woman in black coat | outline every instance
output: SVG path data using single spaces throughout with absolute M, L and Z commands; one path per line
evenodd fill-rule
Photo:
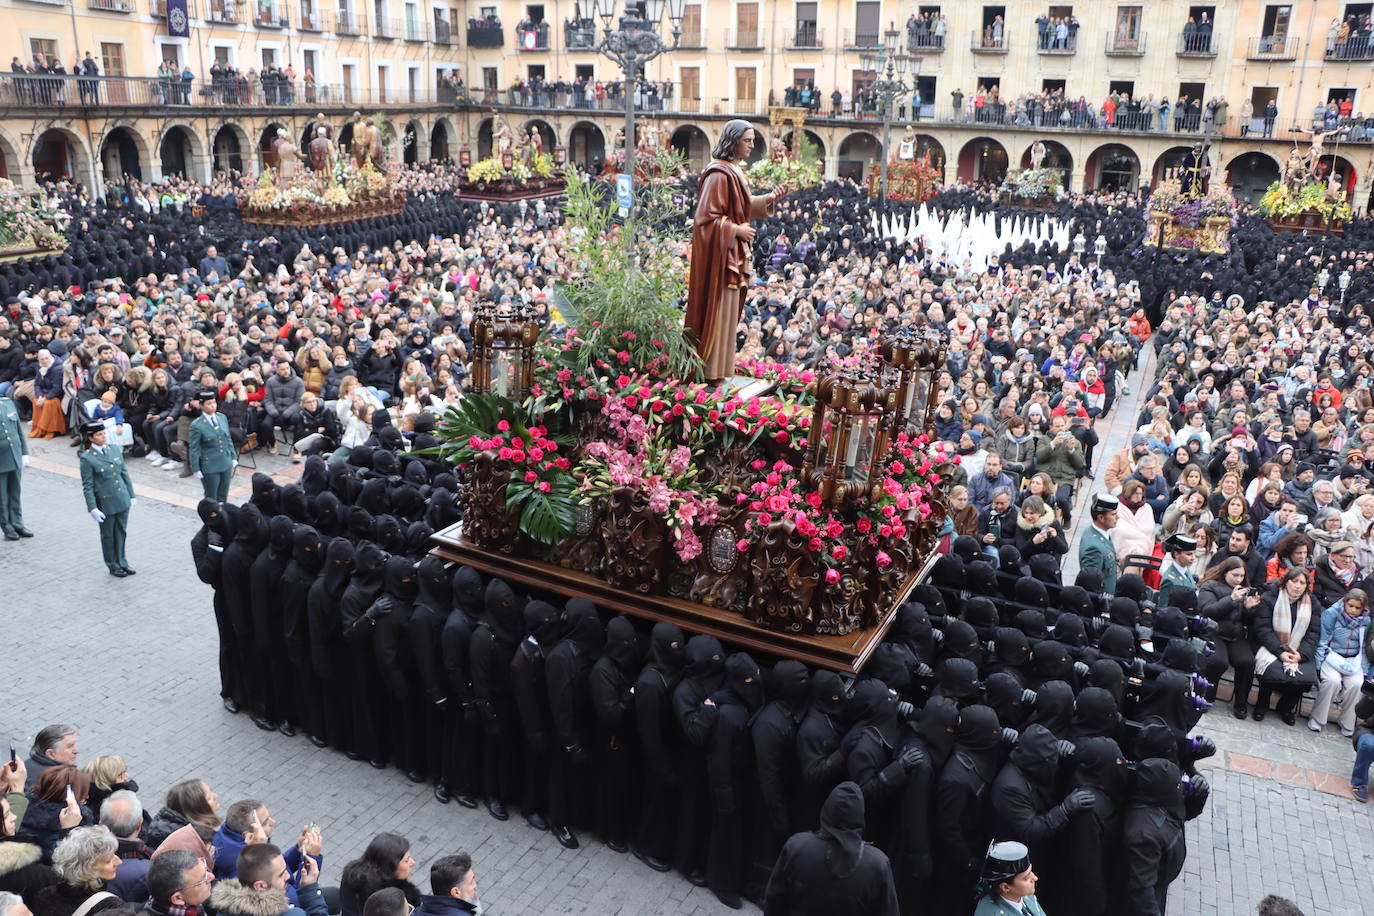
M 1256 652 L 1256 670 L 1259 677 L 1259 690 L 1252 716 L 1256 721 L 1262 720 L 1267 712 L 1272 693 L 1276 690 L 1281 694 L 1277 710 L 1286 724 L 1294 725 L 1298 705 L 1304 692 L 1318 683 L 1314 658 L 1320 634 L 1320 616 L 1323 609 L 1313 598 L 1309 590 L 1310 572 L 1300 567 L 1290 569 L 1264 597 L 1255 614 L 1251 637 L 1259 646 Z
M 1023 561 L 1029 562 L 1031 557 L 1040 554 L 1048 554 L 1058 558 L 1067 553 L 1067 541 L 1063 530 L 1056 518 L 1054 511 L 1039 496 L 1026 496 L 1018 510 L 1012 543 L 1020 551 Z
M 1207 571 L 1199 584 L 1197 602 L 1198 613 L 1219 623 L 1215 639 L 1225 650 L 1230 667 L 1234 668 L 1233 715 L 1242 720 L 1247 715 L 1249 693 L 1254 680 L 1255 653 L 1249 637 L 1251 626 L 1262 600 L 1255 591 L 1245 586 L 1246 565 L 1239 557 L 1229 557 Z
M 27 900 L 40 890 L 59 881 L 58 873 L 42 861 L 43 851 L 37 843 L 18 839 L 15 835 L 17 828 L 17 818 L 6 797 L 0 793 L 0 891 L 17 894 Z M 23 778 L 21 774 L 18 781 L 18 788 L 22 790 Z
M 343 916 L 362 916 L 364 905 L 372 894 L 384 888 L 396 887 L 401 889 L 412 907 L 420 905 L 420 892 L 409 880 L 416 864 L 410 850 L 410 842 L 405 838 L 391 833 L 380 833 L 370 842 L 361 857 L 350 862 L 345 866 L 341 875 L 339 900 Z

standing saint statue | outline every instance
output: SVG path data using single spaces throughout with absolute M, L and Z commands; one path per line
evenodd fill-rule
M 753 274 L 751 249 L 756 230 L 749 224 L 750 218 L 770 215 L 774 203 L 789 192 L 785 184 L 764 195 L 750 195 L 741 163 L 746 163 L 755 143 L 754 127 L 746 120 L 735 119 L 726 123 L 709 163 L 701 175 L 693 227 L 688 297 L 684 324 L 703 361 L 706 381 L 716 384 L 734 374 L 737 330 L 743 297 Z
M 1037 139 L 1032 146 L 1030 152 L 1031 169 L 1040 170 L 1043 166 L 1047 153 L 1047 148 L 1042 140 Z
M 307 146 L 308 157 L 310 168 L 317 173 L 329 171 L 333 167 L 334 159 L 334 147 L 328 136 L 327 127 L 319 123 L 314 129 L 314 137 Z
M 279 189 L 287 187 L 290 181 L 295 175 L 297 161 L 304 161 L 305 157 L 301 155 L 284 128 L 278 128 L 277 137 L 273 144 L 273 149 L 277 162 L 277 185 Z

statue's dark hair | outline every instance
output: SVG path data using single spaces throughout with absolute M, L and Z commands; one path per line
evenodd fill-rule
M 712 151 L 712 158 L 733 161 L 736 157 L 736 151 L 739 141 L 746 131 L 755 129 L 751 123 L 742 119 L 732 119 L 725 124 L 720 137 Z

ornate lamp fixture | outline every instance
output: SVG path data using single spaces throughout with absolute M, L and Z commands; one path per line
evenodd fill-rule
M 902 327 L 884 340 L 879 352 L 885 363 L 896 376 L 897 404 L 889 416 L 891 435 L 904 431 L 916 433 L 925 432 L 934 437 L 932 426 L 934 375 L 943 366 L 947 353 L 947 345 L 939 333 L 923 332 L 913 327 Z
M 526 397 L 533 383 L 535 359 L 534 352 L 541 328 L 532 307 L 523 303 L 515 306 L 498 304 L 487 301 L 476 306 L 470 328 L 473 342 L 472 372 L 474 392 L 496 394 L 518 402 Z
M 565 146 L 559 145 L 554 147 L 553 154 L 555 166 L 562 167 L 567 162 L 567 150 Z
M 464 170 L 471 166 L 471 150 L 469 146 L 464 145 L 460 147 L 459 156 L 459 161 L 460 165 Z
M 890 437 L 889 414 L 897 408 L 900 390 L 892 384 L 894 377 L 873 363 L 853 366 L 824 366 L 817 382 L 816 404 L 811 428 L 812 436 L 803 467 L 803 475 L 809 485 L 819 491 L 822 501 L 838 506 L 850 497 L 874 498 L 881 473 L 880 465 Z

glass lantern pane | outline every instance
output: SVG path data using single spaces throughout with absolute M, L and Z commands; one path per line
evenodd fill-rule
M 850 470 L 850 479 L 862 488 L 868 485 L 869 473 L 875 439 L 878 428 L 877 421 L 865 418 L 856 425 L 854 430 L 858 447 L 855 454 L 855 461 Z
M 923 422 L 925 408 L 927 400 L 930 381 L 929 373 L 924 371 L 916 371 L 912 375 L 906 390 L 906 397 L 903 414 L 906 418 L 908 425 L 917 426 Z
M 513 396 L 514 389 L 513 382 L 513 361 L 508 351 L 498 348 L 493 351 L 491 361 L 491 389 L 492 393 L 508 398 Z

